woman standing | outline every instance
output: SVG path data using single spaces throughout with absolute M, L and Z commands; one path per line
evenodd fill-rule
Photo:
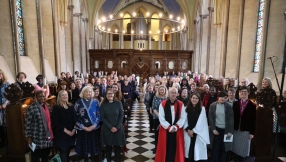
M 234 121 L 234 122 L 233 145 L 232 150 L 237 156 L 237 160 L 241 161 L 239 162 L 244 162 L 244 157 L 249 156 L 251 140 L 254 136 L 255 132 L 256 120 L 256 107 L 254 103 L 250 100 L 248 98 L 249 92 L 249 88 L 245 86 L 241 86 L 239 92 L 240 99 L 237 101 L 233 103 Z
M 34 83 L 35 93 L 40 90 L 44 91 L 45 93 L 46 98 L 48 98 L 50 93 L 49 88 L 49 86 L 48 85 L 44 85 L 43 79 L 44 81 L 44 76 L 42 75 L 38 75 L 36 78 L 36 79 L 38 82 L 39 83 L 35 84 Z
M 210 142 L 209 137 L 208 124 L 206 116 L 205 108 L 203 107 L 201 102 L 200 95 L 196 93 L 192 93 L 189 101 L 186 108 L 186 114 L 187 112 L 186 120 L 184 126 L 185 132 L 184 130 L 185 150 L 185 162 L 192 162 L 200 160 L 206 160 L 208 159 L 207 152 L 207 146 Z
M 149 102 L 153 99 L 154 95 L 155 95 L 153 90 L 154 90 L 153 86 L 150 84 L 148 84 L 147 89 L 148 90 L 145 94 L 144 99 L 144 104 L 145 104 L 149 119 L 149 133 L 153 132 L 154 127 L 153 124 L 153 116 L 150 112 L 150 103 L 152 102 Z
M 5 146 L 4 135 L 4 126 L 6 123 L 5 115 L 6 109 L 7 104 L 8 106 L 9 101 L 5 98 L 4 93 L 5 95 L 5 89 L 10 85 L 3 71 L 0 68 L 0 147 L 1 147 Z
M 166 99 L 167 99 L 168 93 L 167 87 L 162 85 L 161 84 L 158 88 L 157 92 L 156 90 L 156 94 L 153 98 L 152 103 L 152 107 L 150 107 L 150 113 L 153 114 L 153 122 L 155 133 L 155 147 L 153 151 L 153 153 L 155 153 L 158 140 L 158 127 L 160 124 L 158 116 L 159 116 L 159 107 L 162 101 Z
M 212 145 L 213 161 L 214 162 L 225 162 L 227 157 L 227 152 L 231 150 L 232 144 L 231 142 L 224 142 L 224 135 L 226 134 L 229 139 L 232 136 L 233 132 L 233 111 L 232 107 L 228 104 L 226 103 L 227 97 L 227 93 L 223 91 L 218 94 L 218 101 L 215 102 L 210 105 L 209 114 L 209 123 L 211 131 L 212 131 L 210 135 Z
M 65 81 L 60 81 L 60 82 L 57 88 L 56 97 L 58 97 L 58 93 L 62 90 L 66 90 L 68 92 L 67 82 Z
M 69 102 L 71 103 L 72 101 L 72 90 L 74 90 L 76 86 L 74 82 L 70 82 L 70 87 L 69 85 L 70 89 L 68 91 Z
M 103 97 L 100 96 L 100 88 L 97 86 L 96 86 L 93 88 L 94 92 L 94 99 L 99 101 L 99 104 L 101 104 L 103 100 Z
M 88 156 L 90 153 L 92 161 L 93 160 L 97 159 L 95 155 L 98 155 L 99 151 L 99 129 L 100 118 L 99 103 L 98 101 L 93 99 L 94 95 L 93 89 L 89 86 L 85 86 L 82 90 L 79 96 L 80 96 L 80 100 L 76 101 L 75 106 L 75 117 L 77 133 L 77 137 L 76 148 L 75 150 L 78 155 L 84 158 L 84 161 L 87 162 L 88 160 Z
M 76 131 L 75 127 L 74 114 L 74 109 L 68 101 L 68 94 L 66 90 L 60 90 L 58 94 L 57 99 L 57 103 L 58 104 L 53 107 L 52 118 L 53 126 L 54 140 L 54 144 L 56 148 L 60 151 L 60 157 L 62 162 L 69 162 L 69 153 L 70 148 L 74 145 L 75 141 L 75 136 L 74 136 Z
M 124 132 L 122 127 L 123 113 L 123 108 L 121 102 L 117 100 L 114 96 L 113 90 L 109 87 L 106 92 L 106 96 L 103 101 L 103 102 L 100 107 L 100 113 L 102 121 L 102 129 L 101 134 L 102 142 L 102 146 L 106 145 L 106 152 L 107 162 L 111 162 L 111 158 L 112 146 L 114 147 L 115 157 L 115 162 L 119 162 L 121 158 L 120 159 L 121 146 L 125 145 L 125 137 Z
M 278 120 L 278 116 L 275 108 L 276 104 L 277 98 L 275 91 L 275 90 L 272 89 L 272 82 L 270 78 L 266 77 L 262 80 L 262 89 L 266 89 L 268 88 L 272 90 L 273 91 L 274 91 L 275 96 L 274 101 L 270 108 L 272 109 L 273 113 L 273 133 L 276 133 L 276 129 L 278 128 L 278 132 L 280 132 L 280 128 L 279 126 L 277 127 Z

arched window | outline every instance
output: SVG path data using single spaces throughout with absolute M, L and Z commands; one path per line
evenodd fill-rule
M 264 14 L 264 10 L 265 0 L 259 0 L 259 3 L 258 18 L 257 26 L 256 37 L 255 54 L 254 57 L 254 67 L 253 71 L 255 72 L 259 72 L 259 68 L 261 52 L 262 41 L 263 26 Z
M 25 56 L 26 55 L 25 52 L 24 34 L 23 25 L 22 8 L 22 3 L 21 1 L 23 0 L 16 0 L 16 22 L 18 35 L 18 39 L 19 53 L 21 56 Z

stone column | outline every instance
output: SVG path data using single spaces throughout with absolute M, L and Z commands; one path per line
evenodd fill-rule
M 74 5 L 68 5 L 68 9 L 70 13 L 70 29 L 71 33 L 70 31 L 71 39 L 71 48 L 72 62 L 73 66 L 72 73 L 73 75 L 75 71 L 75 59 L 74 48 L 73 41 L 74 43 L 73 30 L 73 13 Z
M 199 46 L 199 52 L 198 61 L 199 59 L 198 64 L 198 73 L 201 73 L 201 68 L 202 54 L 202 48 L 203 34 L 203 19 L 206 19 L 207 17 L 207 15 L 200 15 L 200 31 Z
M 210 48 L 211 38 L 211 34 L 212 18 L 212 13 L 214 10 L 214 8 L 212 7 L 208 7 L 209 13 L 208 29 L 207 45 L 207 51 L 206 66 L 206 74 L 209 74 L 210 56 Z
M 79 32 L 78 30 L 79 34 L 79 50 L 80 54 L 79 52 L 80 56 L 80 61 L 81 65 L 80 68 L 81 66 L 80 73 L 83 73 L 83 69 L 82 54 L 82 44 L 81 29 L 81 24 L 80 19 L 81 21 L 81 16 L 84 14 L 81 13 L 76 13 L 75 12 L 74 17 L 78 17 L 78 24 Z
M 222 26 L 222 57 L 220 71 L 221 71 L 220 74 L 221 76 L 225 76 L 226 68 L 226 63 L 227 47 L 228 31 L 229 15 L 230 0 L 226 0 L 225 2 L 224 15 Z
M 57 29 L 56 31 L 55 14 L 56 10 L 55 12 L 56 5 L 55 4 L 55 0 L 51 0 L 52 12 L 53 29 L 54 45 L 54 51 L 55 67 L 55 74 L 56 76 L 60 76 L 59 65 L 60 65 L 58 57 L 59 55 L 58 50 L 58 46 L 57 41 L 58 43 L 58 38 L 56 33 Z
M 194 27 L 193 36 L 194 47 L 193 51 L 194 51 L 192 59 L 193 59 L 193 64 L 192 62 L 193 66 L 192 69 L 195 73 L 196 70 L 196 67 L 198 67 L 196 63 L 197 63 L 197 52 L 196 54 L 197 48 L 197 27 L 196 27 L 198 22 L 199 22 L 198 20 L 194 20 L 194 22 L 193 29 Z
M 172 44 L 172 39 L 173 33 L 168 34 L 170 35 L 170 45 L 169 49 L 172 50 L 173 49 Z
M 40 60 L 40 73 L 44 76 L 46 77 L 45 72 L 45 67 L 44 48 L 43 50 L 44 45 L 43 41 L 42 24 L 41 8 L 40 1 L 42 0 L 36 0 L 36 5 L 37 17 L 38 33 L 39 48 Z
M 265 65 L 266 48 L 267 38 L 268 28 L 269 18 L 270 8 L 271 0 L 267 0 L 265 1 L 264 16 L 262 36 L 261 50 L 259 64 L 259 68 L 257 84 L 257 88 L 260 89 L 261 89 L 262 81 L 263 77 L 264 79 Z
M 158 48 L 160 50 L 162 50 L 162 40 L 163 34 L 162 23 L 160 19 L 159 21 L 159 26 L 160 34 L 158 35 L 159 39 Z M 162 33 L 162 34 L 161 35 L 161 33 Z
M 82 19 L 84 26 L 84 35 L 85 33 L 84 38 L 85 42 L 85 46 L 84 50 L 85 48 L 86 60 L 86 64 L 85 62 L 86 66 L 86 69 L 89 69 L 90 68 L 89 63 L 89 58 L 88 49 L 87 38 L 88 26 L 87 22 L 88 24 L 88 18 L 82 18 Z
M 134 49 L 134 35 L 131 33 L 131 38 L 130 49 Z M 131 31 L 132 33 L 132 30 L 135 32 L 134 22 L 131 22 Z
M 237 80 L 239 81 L 240 68 L 241 56 L 241 50 L 242 42 L 243 26 L 244 12 L 245 4 L 245 0 L 241 0 L 240 12 L 239 19 L 238 33 L 237 50 L 237 61 L 235 73 L 235 78 L 239 79 Z
M 17 20 L 16 13 L 16 8 L 15 3 L 16 5 L 16 0 L 9 0 L 10 10 L 11 19 L 12 21 L 11 20 L 12 31 L 13 47 L 14 55 L 15 69 L 15 73 L 17 76 L 17 73 L 21 71 L 21 67 L 19 47 L 18 40 L 19 42 L 18 37 L 18 28 L 16 24 Z

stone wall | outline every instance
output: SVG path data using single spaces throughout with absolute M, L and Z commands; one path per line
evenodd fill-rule
M 9 72 L 8 82 L 9 81 L 10 82 L 14 81 L 15 71 L 15 66 L 13 46 L 12 33 L 11 19 L 10 15 L 10 11 L 9 0 L 1 0 L 0 3 L 0 53 L 1 57 L 0 62 L 0 69 L 2 69 L 7 76 Z M 7 65 L 9 67 L 4 69 L 3 65 Z

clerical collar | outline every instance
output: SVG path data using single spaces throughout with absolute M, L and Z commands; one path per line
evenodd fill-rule
M 175 104 L 176 100 L 172 101 L 170 99 L 170 104 L 173 105 Z
M 113 99 L 112 101 L 109 101 L 109 103 L 113 103 Z

